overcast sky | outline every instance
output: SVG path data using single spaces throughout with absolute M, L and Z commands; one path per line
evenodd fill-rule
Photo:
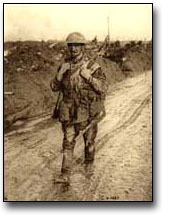
M 24 4 L 11 4 L 4 6 L 4 27 L 5 41 L 10 40 L 47 40 L 52 39 L 63 40 L 71 32 L 77 31 L 82 33 L 87 39 L 91 40 L 96 34 L 99 40 L 103 40 L 107 34 L 107 18 L 109 15 L 110 31 L 111 40 L 118 40 L 116 39 L 125 40 L 134 39 L 138 40 L 142 39 L 151 39 L 152 35 L 152 4 Z

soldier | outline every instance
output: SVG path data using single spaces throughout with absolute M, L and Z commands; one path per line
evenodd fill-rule
M 73 152 L 77 137 L 82 130 L 84 134 L 83 134 L 85 146 L 84 150 L 85 156 L 85 163 L 90 163 L 94 161 L 95 148 L 94 144 L 97 133 L 98 123 L 104 116 L 105 114 L 104 102 L 107 89 L 106 77 L 101 68 L 95 61 L 90 59 L 86 57 L 84 53 L 85 39 L 82 33 L 74 32 L 69 34 L 66 40 L 67 45 L 70 56 L 66 58 L 65 62 L 58 67 L 57 73 L 55 77 L 51 82 L 51 89 L 54 91 L 58 91 L 62 92 L 63 98 L 59 105 L 59 120 L 62 125 L 62 130 L 64 135 L 63 142 L 63 157 L 61 173 L 61 177 L 57 182 L 64 182 L 68 183 L 71 170 L 72 159 L 73 157 Z

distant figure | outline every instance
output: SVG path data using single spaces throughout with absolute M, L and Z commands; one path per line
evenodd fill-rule
M 74 32 L 69 34 L 66 40 L 70 56 L 66 58 L 65 62 L 59 66 L 55 78 L 51 82 L 51 89 L 54 91 L 59 91 L 62 93 L 63 97 L 62 101 L 58 104 L 59 112 L 59 120 L 62 124 L 62 130 L 64 134 L 63 143 L 63 158 L 60 178 L 56 179 L 56 183 L 68 183 L 69 185 L 69 180 L 71 171 L 73 155 L 73 151 L 75 146 L 77 137 L 82 130 L 85 145 L 84 149 L 85 159 L 86 164 L 93 162 L 95 153 L 95 140 L 97 133 L 98 127 L 98 123 L 105 115 L 105 111 L 104 102 L 106 94 L 107 88 L 106 76 L 99 65 L 95 62 L 89 58 L 85 57 L 84 53 L 85 39 L 82 33 Z
M 109 46 L 109 37 L 108 34 L 105 38 L 104 42 L 103 42 L 98 51 L 98 55 L 103 57 L 106 53 L 107 50 Z
M 96 45 L 97 45 L 98 40 L 97 42 L 97 37 L 96 35 L 92 41 L 93 44 Z

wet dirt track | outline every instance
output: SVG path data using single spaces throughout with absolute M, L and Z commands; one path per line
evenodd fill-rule
M 4 135 L 4 155 L 5 195 L 6 200 L 13 201 L 111 201 L 148 201 L 152 200 L 152 72 L 148 71 L 134 78 L 130 78 L 110 89 L 106 102 L 106 108 L 107 114 L 103 121 L 99 123 L 99 130 L 96 142 L 96 153 L 95 160 L 93 165 L 84 165 L 83 144 L 82 137 L 80 136 L 75 148 L 74 155 L 73 168 L 71 176 L 71 183 L 69 187 L 54 184 L 54 178 L 59 177 L 62 158 L 62 134 L 60 124 L 55 122 L 48 116 L 31 121 L 25 124 L 18 123 L 18 128 Z

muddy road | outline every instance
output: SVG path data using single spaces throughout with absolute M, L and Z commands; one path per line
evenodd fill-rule
M 118 84 L 110 89 L 106 102 L 106 108 L 107 114 L 103 121 L 100 122 L 98 135 L 96 141 L 96 153 L 93 165 L 85 165 L 84 163 L 82 135 L 80 136 L 76 145 L 74 153 L 74 157 L 73 168 L 71 176 L 71 183 L 69 187 L 54 184 L 54 178 L 59 177 L 62 158 L 62 134 L 60 124 L 51 119 L 49 115 L 29 121 L 25 123 L 17 121 L 14 129 L 4 135 L 4 167 L 5 199 L 11 201 L 110 201 L 148 201 L 152 200 L 152 72 L 148 71 L 138 76 L 126 80 Z

